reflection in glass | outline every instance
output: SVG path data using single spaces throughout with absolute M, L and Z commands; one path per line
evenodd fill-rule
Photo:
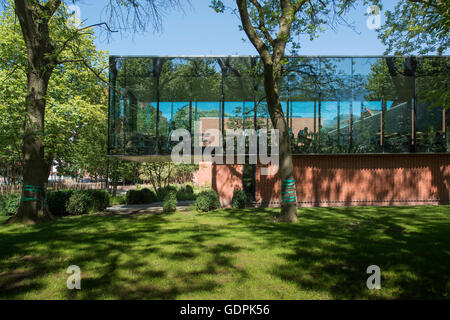
M 449 122 L 445 106 L 448 89 L 449 57 L 287 57 L 283 70 L 279 93 L 283 112 L 291 135 L 291 149 L 294 154 L 323 153 L 327 154 L 346 153 L 449 152 L 448 130 Z M 224 134 L 251 129 L 270 129 L 272 125 L 268 111 L 263 82 L 263 67 L 258 57 L 234 57 L 110 57 L 109 154 L 126 156 L 169 155 L 176 142 L 170 141 L 171 133 L 176 129 L 184 129 L 194 134 L 194 125 L 198 120 L 201 136 L 196 138 L 202 147 L 219 143 L 206 133 L 211 129 L 218 129 Z

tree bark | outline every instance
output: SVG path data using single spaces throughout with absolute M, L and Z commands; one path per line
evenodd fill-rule
M 277 38 L 273 39 L 267 32 L 263 32 L 264 37 L 266 38 L 267 44 L 259 37 L 250 19 L 246 0 L 236 0 L 236 2 L 244 31 L 258 52 L 264 64 L 264 84 L 269 114 L 274 128 L 279 130 L 279 169 L 282 185 L 287 180 L 294 181 L 292 156 L 290 146 L 290 137 L 286 119 L 283 113 L 279 95 L 279 84 L 281 75 L 282 61 L 284 57 L 287 42 L 289 37 L 294 16 L 306 2 L 306 0 L 298 1 L 294 6 L 290 0 L 281 0 L 280 5 L 282 12 L 278 20 L 279 24 Z M 288 202 L 282 201 L 281 214 L 277 221 L 284 222 L 296 222 L 298 219 L 296 202 Z M 265 22 L 259 1 L 250 1 L 257 8 L 259 15 L 259 29 L 263 31 Z M 274 50 L 271 54 L 269 46 Z
M 279 130 L 279 171 L 282 182 L 288 180 L 294 180 L 294 173 L 288 126 L 282 110 L 282 107 L 279 95 L 279 84 L 274 73 L 274 69 L 272 65 L 268 64 L 264 66 L 264 81 L 269 113 L 274 128 Z M 277 221 L 284 222 L 295 222 L 298 220 L 297 215 L 297 207 L 296 202 L 291 202 L 283 203 L 282 201 L 281 214 Z
M 27 83 L 26 112 L 23 141 L 23 185 L 22 196 L 18 212 L 9 222 L 19 222 L 27 224 L 35 224 L 52 220 L 52 216 L 49 211 L 46 202 L 46 193 L 45 186 L 48 178 L 47 171 L 48 166 L 45 160 L 44 149 L 44 121 L 46 102 L 46 97 L 49 80 L 56 65 L 55 49 L 51 42 L 49 30 L 49 21 L 61 3 L 61 0 L 50 0 L 43 6 L 37 1 L 15 0 L 15 11 L 20 24 L 27 49 Z

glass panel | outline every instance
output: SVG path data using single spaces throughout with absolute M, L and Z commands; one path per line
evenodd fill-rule
M 376 57 L 372 58 L 354 57 L 287 57 L 287 64 L 284 65 L 279 87 L 281 105 L 290 132 L 292 153 L 309 154 L 318 153 L 431 152 L 449 152 L 448 126 L 448 115 L 444 110 L 450 65 L 447 57 Z M 176 129 L 185 129 L 194 133 L 195 121 L 199 121 L 202 135 L 199 139 L 203 147 L 214 142 L 205 135 L 208 129 L 230 130 L 241 129 L 268 129 L 272 128 L 265 95 L 262 63 L 258 57 L 228 57 L 194 58 L 164 57 L 110 57 L 109 155 L 169 155 L 175 143 L 170 140 L 171 133 Z
M 418 59 L 416 76 L 416 94 L 417 98 L 416 109 L 416 120 L 415 124 L 416 130 L 416 152 L 447 152 L 446 132 L 445 95 L 442 95 L 442 88 L 448 87 L 448 78 L 450 67 L 448 60 L 437 58 L 423 58 Z

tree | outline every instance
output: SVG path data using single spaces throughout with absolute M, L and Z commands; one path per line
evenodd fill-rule
M 191 179 L 194 171 L 198 170 L 198 165 L 192 164 L 174 164 L 170 162 L 151 162 L 149 163 L 143 163 L 140 169 L 140 179 L 145 182 L 150 182 L 156 192 L 161 189 L 167 187 L 171 184 L 176 183 L 182 184 Z
M 427 54 L 435 54 L 442 55 L 448 51 L 450 44 L 450 2 L 442 0 L 401 0 L 396 5 L 393 10 L 386 12 L 386 21 L 379 30 L 379 38 L 387 48 L 385 54 L 405 55 L 417 53 L 422 55 Z M 421 69 L 428 69 L 427 76 L 433 79 L 427 92 L 428 97 L 430 101 L 435 101 L 447 108 L 450 91 L 447 74 L 448 66 L 440 67 L 441 72 L 430 73 L 434 68 L 429 68 L 426 66 Z M 403 69 L 403 74 L 415 75 L 417 63 L 416 58 L 408 58 L 411 60 L 406 60 Z M 394 58 L 387 58 L 386 62 L 393 80 L 399 79 L 395 66 Z M 394 83 L 398 89 L 400 85 Z M 373 1 L 377 4 L 381 1 Z
M 62 0 L 14 0 L 14 9 L 20 25 L 27 52 L 27 93 L 25 101 L 25 120 L 22 150 L 23 150 L 23 179 L 24 185 L 22 198 L 18 212 L 10 221 L 31 224 L 48 221 L 52 219 L 45 203 L 45 191 L 46 173 L 48 169 L 44 151 L 44 123 L 47 100 L 48 84 L 53 73 L 59 64 L 78 62 L 90 69 L 85 60 L 77 56 L 78 40 L 81 35 L 93 30 L 89 27 L 73 27 L 66 23 L 69 17 Z M 156 0 L 131 1 L 116 0 L 109 2 L 108 9 L 118 26 L 132 22 L 135 28 L 142 29 L 146 27 L 148 18 L 154 18 L 157 24 L 160 17 L 157 5 L 163 2 Z M 66 35 L 64 41 L 55 41 L 55 33 L 61 33 Z M 72 55 L 67 59 L 62 52 L 67 52 Z M 177 4 L 178 0 L 172 0 L 166 3 Z M 104 23 L 100 24 L 108 26 Z
M 45 118 L 45 133 L 44 137 L 45 155 L 48 171 L 53 165 L 57 165 L 58 174 L 76 177 L 86 172 L 95 177 L 105 177 L 107 164 L 106 151 L 107 129 L 107 95 L 98 93 L 107 91 L 107 85 L 96 76 L 92 71 L 77 63 L 67 63 L 56 68 L 49 82 L 49 91 L 47 97 L 48 105 Z M 26 92 L 26 59 L 27 55 L 24 41 L 19 28 L 15 26 L 15 14 L 12 7 L 7 7 L 0 16 L 0 36 L 2 43 L 0 51 L 0 160 L 2 171 L 0 175 L 8 177 L 9 183 L 15 183 L 22 173 L 21 146 L 23 135 L 24 103 Z M 103 75 L 102 70 L 107 70 L 107 57 L 105 52 L 95 49 L 94 38 L 91 34 L 86 34 L 79 37 L 80 44 L 77 56 L 82 56 L 95 72 Z M 60 34 L 54 34 L 57 41 Z M 45 173 L 47 179 L 50 171 Z M 64 36 L 61 41 L 65 40 Z
M 379 38 L 383 44 L 387 46 L 386 54 L 392 53 L 398 55 L 402 55 L 416 53 L 420 54 L 435 53 L 441 55 L 449 48 L 450 26 L 450 2 L 442 0 L 400 0 L 395 6 L 393 10 L 386 12 L 386 21 L 379 30 Z M 372 1 L 376 4 L 380 4 L 380 1 Z
M 245 32 L 248 38 L 260 55 L 264 68 L 264 85 L 270 118 L 274 128 L 279 130 L 280 175 L 282 182 L 282 186 L 291 185 L 294 177 L 289 130 L 280 100 L 280 83 L 284 67 L 287 63 L 285 56 L 286 48 L 289 43 L 294 51 L 300 47 L 299 43 L 294 41 L 295 36 L 307 33 L 313 39 L 321 29 L 322 25 L 333 22 L 332 15 L 341 16 L 350 6 L 355 1 L 349 0 L 338 1 L 330 0 L 320 0 L 316 1 L 306 0 L 281 0 L 277 1 L 267 0 L 236 0 L 237 11 L 233 10 L 239 14 L 242 25 L 241 27 Z M 278 221 L 297 222 L 297 212 L 296 203 L 292 199 L 292 192 L 283 187 L 282 193 L 291 195 L 287 198 L 283 197 L 281 215 Z M 218 12 L 223 12 L 226 8 L 223 2 L 219 0 L 213 0 L 211 6 Z

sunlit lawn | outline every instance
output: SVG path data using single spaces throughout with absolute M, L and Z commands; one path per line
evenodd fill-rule
M 31 227 L 0 225 L 0 298 L 30 299 L 335 299 L 450 298 L 450 206 L 418 207 L 311 208 L 299 210 L 299 224 L 281 224 L 272 222 L 277 211 L 271 209 L 223 210 L 205 214 L 196 212 L 152 215 L 108 216 L 95 215 L 63 218 L 48 224 Z M 82 273 L 81 290 L 68 290 L 66 269 L 71 265 L 79 265 Z M 378 265 L 381 269 L 381 290 L 368 290 L 366 268 L 371 265 Z

